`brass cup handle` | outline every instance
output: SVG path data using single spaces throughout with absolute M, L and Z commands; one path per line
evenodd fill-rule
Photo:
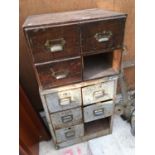
M 95 116 L 99 116 L 104 115 L 104 108 L 100 108 L 102 109 L 98 109 L 93 111 L 94 115 Z
M 65 133 L 65 137 L 67 138 L 71 138 L 75 137 L 75 131 L 73 130 L 71 131 L 69 131 Z
M 47 40 L 44 45 L 47 50 L 53 53 L 56 52 L 60 52 L 64 50 L 65 40 L 62 38 L 58 39 L 52 40 Z
M 94 35 L 95 39 L 100 43 L 104 42 L 109 41 L 112 35 L 112 32 L 110 31 L 102 31 L 104 32 L 97 33 Z
M 50 71 L 52 72 L 52 76 L 56 79 L 57 79 L 57 80 L 66 78 L 68 76 L 69 72 L 68 70 L 64 70 L 55 72 L 51 67 Z
M 66 98 L 59 99 L 59 103 L 61 106 L 65 106 L 70 104 L 71 102 L 71 98 L 70 97 L 66 97 Z

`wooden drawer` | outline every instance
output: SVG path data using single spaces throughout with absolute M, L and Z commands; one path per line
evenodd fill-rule
M 107 82 L 99 83 L 97 84 L 85 87 L 82 88 L 83 101 L 83 105 L 87 105 L 92 104 L 98 102 L 104 101 L 106 100 L 113 99 L 115 94 L 115 88 L 116 86 L 115 81 L 109 81 Z
M 57 130 L 55 132 L 57 140 L 57 144 L 58 143 L 65 141 L 74 139 L 84 136 L 84 125 L 82 124 L 77 124 L 79 125 L 72 126 L 68 128 L 65 128 Z
M 43 89 L 47 89 L 53 87 L 70 84 L 71 83 L 78 82 L 82 80 L 81 69 L 81 59 L 79 58 L 75 59 L 72 59 L 64 61 L 59 61 L 36 66 L 37 74 L 38 74 L 38 78 L 40 82 Z
M 88 23 L 82 25 L 82 52 L 85 53 L 95 53 L 108 50 L 112 48 L 115 49 L 115 48 L 119 48 L 122 46 L 123 40 L 124 28 L 125 22 L 125 18 L 120 18 L 122 19 L 114 19 L 99 21 Z
M 46 102 L 48 106 L 49 112 L 51 113 L 60 111 L 69 109 L 81 106 L 82 103 L 81 98 L 81 89 L 79 88 L 75 89 L 73 89 L 64 91 L 56 92 L 58 93 L 53 93 L 45 95 Z
M 96 120 L 107 117 L 111 116 L 113 113 L 114 108 L 114 104 L 113 101 L 110 101 L 106 102 L 98 103 L 85 107 L 83 111 L 84 113 L 84 122 L 89 122 L 95 120 Z
M 54 113 L 50 115 L 51 117 L 52 123 L 55 129 L 57 129 L 67 127 L 78 124 L 82 123 L 82 113 L 81 108 L 74 108 L 76 109 L 72 109 L 60 112 Z
M 79 27 L 76 25 L 72 25 L 68 26 L 50 27 L 47 28 L 45 27 L 29 29 L 26 30 L 27 37 L 29 41 L 31 48 L 34 61 L 34 62 L 38 63 L 39 62 L 44 62 L 56 59 L 66 58 L 68 57 L 72 57 L 80 55 L 80 48 Z

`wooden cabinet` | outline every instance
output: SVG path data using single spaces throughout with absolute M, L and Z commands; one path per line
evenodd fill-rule
M 112 121 L 117 85 L 117 81 L 120 71 L 125 23 L 126 19 L 126 14 L 94 8 L 94 9 L 81 10 L 68 12 L 47 14 L 31 16 L 27 18 L 23 26 L 26 38 L 33 58 L 34 68 L 38 82 L 40 95 L 53 140 L 56 147 L 57 148 L 68 146 L 83 141 L 108 134 L 112 133 Z

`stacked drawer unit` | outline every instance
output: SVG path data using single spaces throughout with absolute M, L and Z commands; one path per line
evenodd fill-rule
M 95 8 L 96 9 L 91 9 L 60 13 L 36 15 L 28 17 L 23 26 L 26 38 L 33 58 L 34 68 L 39 87 L 39 90 L 46 116 L 49 125 L 53 140 L 57 148 L 66 146 L 97 137 L 108 134 L 112 132 L 112 121 L 117 84 L 117 79 L 120 72 L 124 31 L 125 22 L 126 18 L 126 14 L 122 13 L 113 12 Z
M 112 132 L 112 122 L 114 107 L 114 100 L 116 95 L 117 81 L 117 75 L 112 77 L 107 77 L 96 80 L 91 80 L 86 82 L 82 82 L 70 85 L 49 89 L 44 91 L 40 90 L 40 94 L 45 111 L 48 122 L 56 148 L 61 148 L 73 144 L 91 139 L 97 137 L 109 134 Z

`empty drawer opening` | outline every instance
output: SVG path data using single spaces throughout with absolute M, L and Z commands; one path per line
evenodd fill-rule
M 99 133 L 100 131 L 103 132 L 105 131 L 105 133 L 110 131 L 110 127 L 111 117 L 106 117 L 108 118 L 105 118 L 89 122 L 84 124 L 85 131 L 85 135 L 87 135 L 87 136 L 95 133 Z
M 119 72 L 120 65 L 121 55 L 120 51 L 117 51 L 117 50 L 113 52 L 110 52 L 98 54 L 86 56 L 84 56 L 83 60 L 84 64 L 84 68 L 83 75 L 84 80 L 86 80 L 98 78 L 106 76 L 115 75 L 113 74 L 118 74 Z

